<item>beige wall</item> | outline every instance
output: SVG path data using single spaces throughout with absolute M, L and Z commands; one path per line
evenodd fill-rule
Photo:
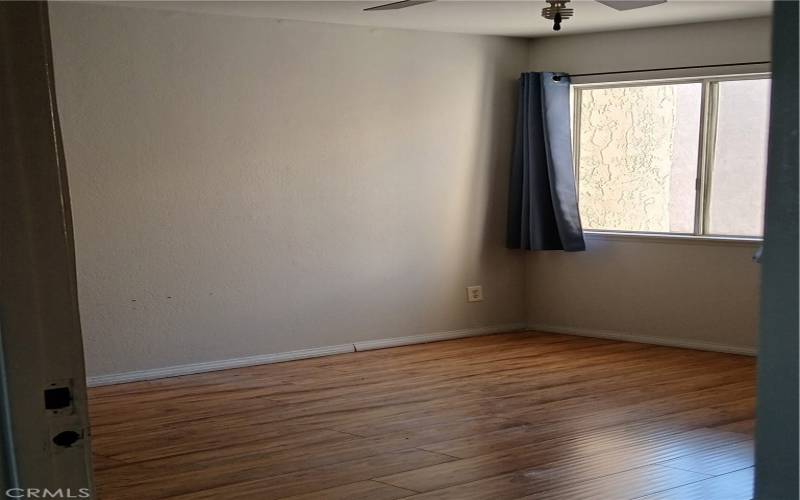
M 105 5 L 53 3 L 51 9 L 56 81 L 73 204 L 81 311 L 89 375 L 100 375 L 424 333 L 525 322 L 524 257 L 504 249 L 505 198 L 515 102 L 515 80 L 526 64 L 527 40 L 361 28 L 321 24 L 167 12 Z M 467 304 L 465 286 L 483 284 L 485 302 Z
M 759 266 L 752 261 L 755 246 L 717 243 L 684 243 L 601 238 L 587 236 L 587 252 L 578 254 L 540 253 L 532 254 L 528 260 L 529 298 L 529 324 L 557 331 L 572 331 L 583 334 L 615 334 L 662 339 L 666 341 L 700 345 L 704 343 L 737 348 L 755 348 L 758 326 Z
M 683 25 L 679 26 L 652 28 L 579 35 L 553 36 L 532 40 L 530 47 L 529 71 L 563 71 L 571 73 L 585 73 L 627 71 L 631 70 L 761 61 L 770 59 L 771 18 L 754 18 L 748 19 Z
M 759 297 L 759 267 L 750 260 L 756 246 L 718 243 L 703 244 L 589 237 L 586 252 L 582 254 L 542 253 L 531 254 L 528 259 L 529 300 L 528 324 L 589 333 L 635 335 L 689 343 L 703 342 L 748 349 L 756 346 Z M 770 56 L 770 19 L 745 20 L 596 34 L 546 38 L 532 41 L 529 64 L 530 70 L 554 70 L 581 73 L 767 60 Z
M 590 240 L 586 254 L 535 253 L 528 257 L 504 250 L 505 205 L 517 76 L 522 70 L 607 71 L 637 67 L 714 63 L 767 58 L 768 21 L 758 20 L 581 36 L 559 36 L 535 41 L 168 12 L 107 5 L 53 3 L 51 9 L 56 81 L 72 193 L 82 318 L 89 375 L 95 376 L 425 333 L 519 323 L 617 331 L 746 346 L 754 345 L 759 268 L 749 261 L 753 247 Z M 467 304 L 464 286 L 482 283 L 486 301 Z

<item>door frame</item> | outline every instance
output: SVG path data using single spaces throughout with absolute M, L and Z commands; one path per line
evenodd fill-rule
M 14 498 L 29 498 L 59 489 L 63 498 L 88 498 L 92 492 L 92 464 L 83 349 L 78 309 L 74 246 L 67 175 L 55 96 L 48 10 L 47 2 L 0 2 L 0 355 L 0 385 L 3 399 L 2 424 L 2 495 Z

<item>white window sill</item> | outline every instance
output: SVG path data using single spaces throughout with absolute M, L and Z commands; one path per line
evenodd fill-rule
M 685 234 L 651 233 L 635 232 L 612 231 L 585 230 L 584 234 L 587 239 L 624 241 L 635 242 L 693 244 L 720 245 L 758 247 L 763 244 L 763 238 L 749 237 L 707 236 L 700 236 Z

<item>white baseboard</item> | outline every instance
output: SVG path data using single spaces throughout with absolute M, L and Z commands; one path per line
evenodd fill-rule
M 91 387 L 180 376 L 234 368 L 266 364 L 346 353 L 351 353 L 355 351 L 353 344 L 344 344 L 342 345 L 330 346 L 277 353 L 213 361 L 171 366 L 167 367 L 94 376 L 87 377 L 87 385 Z
M 674 347 L 753 356 L 757 354 L 756 348 L 743 346 L 728 345 L 694 340 L 645 336 L 615 331 L 568 327 L 550 325 L 534 324 L 527 326 L 528 330 L 607 339 L 625 341 Z
M 189 364 L 87 377 L 87 386 L 92 387 L 180 376 L 234 368 L 274 363 L 339 354 L 453 339 L 523 330 L 527 327 L 521 323 L 467 329 L 383 339 L 277 353 Z
M 433 342 L 453 339 L 525 330 L 527 326 L 523 323 L 510 324 L 448 331 L 392 338 L 355 342 L 354 345 L 356 351 L 363 351 L 387 348 L 415 344 Z

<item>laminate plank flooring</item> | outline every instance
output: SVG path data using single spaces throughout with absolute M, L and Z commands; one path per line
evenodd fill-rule
M 341 355 L 89 389 L 97 492 L 101 499 L 320 499 L 429 500 L 590 498 L 597 499 L 751 499 L 756 360 L 750 357 L 538 332 L 517 332 Z

